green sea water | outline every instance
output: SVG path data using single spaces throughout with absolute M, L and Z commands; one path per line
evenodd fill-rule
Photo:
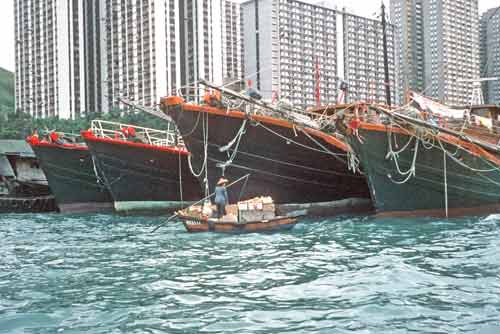
M 171 224 L 152 234 L 148 232 L 162 219 L 107 216 L 66 216 L 54 215 L 0 215 L 0 333 L 338 333 L 500 333 L 500 215 L 456 220 L 378 220 L 370 218 L 346 218 L 309 220 L 301 222 L 291 232 L 270 234 L 227 235 L 213 234 L 188 234 L 180 223 Z

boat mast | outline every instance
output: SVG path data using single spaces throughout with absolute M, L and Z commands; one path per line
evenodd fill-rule
M 383 48 L 384 64 L 385 82 L 386 96 L 387 104 L 389 107 L 392 105 L 391 96 L 391 91 L 389 71 L 388 55 L 387 40 L 387 26 L 384 2 L 382 0 L 381 12 L 382 18 L 381 16 L 382 21 L 383 39 Z

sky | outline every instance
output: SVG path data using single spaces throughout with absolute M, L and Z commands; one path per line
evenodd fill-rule
M 10 71 L 14 71 L 15 54 L 14 49 L 14 12 L 13 7 L 14 1 L 20 1 L 18 0 L 0 0 L 0 66 Z M 365 16 L 372 17 L 379 11 L 380 7 L 381 1 L 377 0 L 334 0 L 338 7 L 341 8 L 345 7 L 351 12 Z M 492 8 L 499 5 L 499 0 L 479 0 L 479 8 L 481 13 L 487 9 Z M 386 4 L 388 4 L 389 0 L 385 0 Z

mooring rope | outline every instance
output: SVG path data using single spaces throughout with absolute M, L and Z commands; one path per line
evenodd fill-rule
M 444 183 L 445 201 L 445 208 L 446 218 L 448 218 L 448 194 L 447 175 L 447 163 L 446 165 L 447 156 L 445 152 L 443 150 L 443 165 L 444 179 Z
M 188 165 L 191 172 L 194 177 L 199 178 L 207 167 L 207 157 L 208 151 L 207 153 L 208 139 L 208 114 L 204 113 L 202 123 L 202 130 L 204 149 L 204 156 L 202 165 L 199 171 L 200 172 L 195 172 L 191 162 L 192 153 L 189 154 L 188 159 Z

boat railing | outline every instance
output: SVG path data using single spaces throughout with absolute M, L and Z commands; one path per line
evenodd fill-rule
M 141 142 L 145 144 L 164 147 L 170 146 L 179 146 L 184 147 L 184 144 L 175 127 L 173 124 L 168 124 L 167 130 L 161 130 L 143 127 L 134 125 L 102 120 L 93 120 L 91 123 L 91 128 L 92 132 L 96 137 L 101 138 L 116 139 L 128 141 L 132 140 Z

